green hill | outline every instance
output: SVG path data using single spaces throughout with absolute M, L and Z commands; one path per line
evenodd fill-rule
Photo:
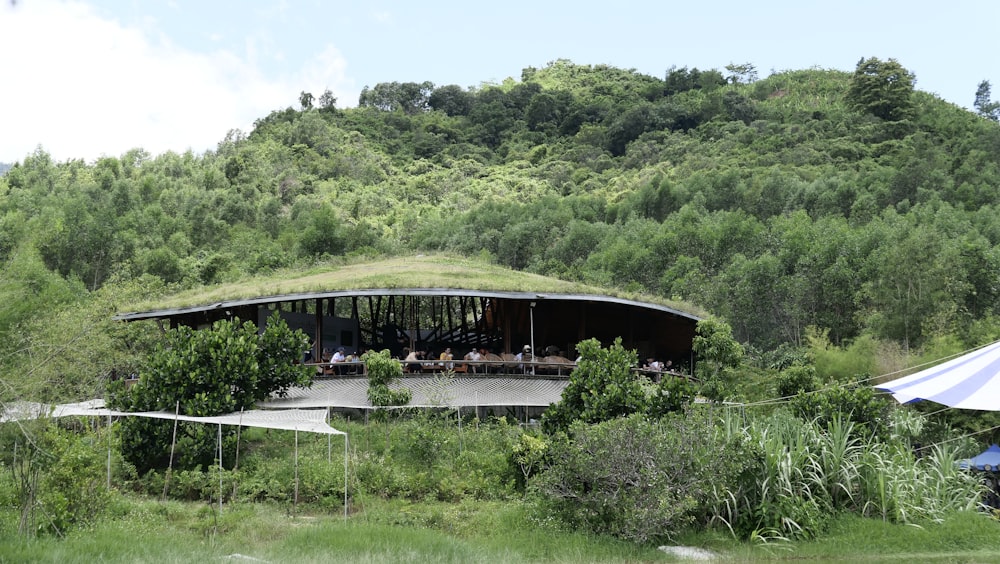
M 674 68 L 661 79 L 622 69 L 561 61 L 523 71 L 521 80 L 472 89 L 427 83 L 382 83 L 364 89 L 357 108 L 337 109 L 331 104 L 281 109 L 259 119 L 251 132 L 233 131 L 207 154 L 150 154 L 138 148 L 116 158 L 56 163 L 41 149 L 27 156 L 0 179 L 0 257 L 4 262 L 0 331 L 92 296 L 100 289 L 142 283 L 144 299 L 309 269 L 325 264 L 439 253 L 577 283 L 690 303 L 729 320 L 738 339 L 763 349 L 802 343 L 810 326 L 839 344 L 865 334 L 912 348 L 941 335 L 976 344 L 997 334 L 1000 223 L 994 209 L 1000 186 L 1000 125 L 904 84 L 882 90 L 884 73 L 908 76 L 881 60 L 855 74 L 819 69 L 784 71 L 756 80 L 752 72 Z

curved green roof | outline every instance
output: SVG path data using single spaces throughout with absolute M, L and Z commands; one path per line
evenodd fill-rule
M 695 307 L 654 297 L 596 287 L 508 269 L 480 261 L 436 255 L 418 255 L 406 257 L 397 257 L 379 261 L 320 267 L 304 271 L 282 272 L 238 282 L 194 289 L 133 305 L 133 313 L 118 314 L 118 319 L 134 319 L 152 317 L 135 313 L 171 310 L 197 309 L 224 302 L 258 301 L 262 298 L 370 290 L 408 290 L 419 289 L 424 292 L 455 290 L 492 293 L 526 292 L 618 298 L 656 305 L 693 317 L 705 317 L 704 312 Z

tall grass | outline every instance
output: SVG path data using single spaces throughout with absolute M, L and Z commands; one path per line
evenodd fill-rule
M 116 470 L 114 487 L 126 493 L 112 496 L 102 518 L 57 536 L 24 539 L 16 534 L 17 513 L 7 468 L 0 467 L 0 562 L 186 562 L 220 559 L 239 554 L 268 561 L 303 562 L 336 560 L 450 562 L 652 561 L 665 559 L 649 543 L 637 544 L 572 530 L 516 488 L 517 468 L 508 457 L 523 430 L 498 420 L 491 423 L 466 421 L 460 430 L 452 412 L 440 411 L 367 426 L 342 420 L 333 424 L 350 432 L 350 517 L 343 518 L 343 444 L 323 437 L 299 436 L 299 472 L 295 472 L 292 432 L 247 430 L 239 469 L 223 471 L 225 503 L 219 511 L 219 471 L 175 475 L 170 495 L 194 501 L 160 500 L 164 484 L 148 478 L 124 484 Z M 671 537 L 726 553 L 735 560 L 772 560 L 784 553 L 773 549 L 775 540 L 787 539 L 790 559 L 800 550 L 823 559 L 890 553 L 883 545 L 919 560 L 981 560 L 975 541 L 1000 549 L 1000 524 L 973 510 L 981 489 L 974 477 L 956 468 L 954 450 L 941 448 L 921 459 L 900 444 L 875 442 L 859 436 L 850 422 L 835 419 L 824 427 L 783 414 L 762 418 L 723 415 L 710 411 L 720 424 L 695 426 L 691 418 L 679 418 L 677 423 L 691 427 L 680 459 L 686 469 L 677 476 L 698 478 L 715 471 L 702 506 L 695 511 L 697 523 L 728 524 L 736 534 L 720 534 L 717 527 L 670 531 Z M 955 519 L 974 527 L 948 548 L 935 548 L 942 527 L 955 531 Z M 867 526 L 888 538 L 882 545 L 872 547 L 853 540 L 829 540 L 830 535 L 851 539 Z M 711 449 L 735 466 L 707 464 Z M 127 491 L 148 486 L 150 498 Z
M 0 562 L 84 563 L 100 562 L 201 562 L 222 560 L 280 562 L 397 562 L 457 563 L 554 562 L 630 562 L 662 560 L 655 547 L 636 545 L 604 537 L 594 537 L 542 526 L 528 517 L 521 502 L 444 504 L 438 503 L 375 502 L 349 520 L 323 513 L 289 514 L 282 506 L 268 503 L 227 505 L 221 514 L 210 506 L 196 503 L 133 500 L 122 506 L 119 514 L 88 529 L 73 532 L 64 539 L 49 537 L 26 540 L 0 533 Z
M 983 487 L 976 477 L 958 469 L 955 449 L 936 447 L 930 456 L 919 458 L 902 443 L 886 443 L 856 433 L 852 422 L 836 417 L 824 428 L 779 413 L 769 417 L 751 420 L 739 427 L 730 415 L 720 428 L 731 435 L 738 429 L 760 455 L 759 470 L 743 474 L 744 480 L 728 490 L 716 492 L 711 520 L 725 524 L 735 533 L 759 539 L 812 538 L 824 530 L 831 517 L 843 511 L 896 523 L 913 523 L 938 521 L 951 512 L 972 510 L 977 506 Z

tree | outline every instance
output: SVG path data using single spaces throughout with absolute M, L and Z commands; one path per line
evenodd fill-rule
M 744 355 L 744 348 L 732 337 L 732 329 L 729 324 L 719 319 L 710 317 L 698 322 L 692 345 L 699 361 L 697 374 L 703 383 L 702 394 L 711 399 L 719 401 L 725 398 L 728 386 L 727 380 L 731 370 L 739 365 Z
M 646 404 L 646 396 L 638 379 L 630 368 L 638 363 L 637 353 L 633 350 L 625 350 L 620 337 L 605 350 L 597 339 L 590 339 L 580 342 L 576 347 L 580 358 L 559 403 L 550 406 L 543 416 L 543 425 L 547 431 L 566 430 L 576 419 L 589 424 L 621 416 L 644 411 Z
M 413 396 L 409 389 L 392 390 L 389 385 L 399 380 L 402 376 L 402 367 L 399 361 L 393 358 L 390 351 L 386 349 L 378 352 L 374 351 L 368 351 L 363 354 L 361 359 L 365 364 L 369 379 L 367 394 L 369 401 L 373 406 L 385 407 L 406 405 Z
M 372 107 L 385 111 L 401 111 L 407 114 L 416 114 L 425 111 L 429 108 L 429 98 L 434 88 L 434 83 L 426 81 L 422 83 L 404 82 L 379 83 L 373 88 L 364 87 L 359 98 L 359 106 L 366 107 Z
M 581 342 L 576 346 L 580 356 L 577 367 L 571 374 L 569 383 L 559 403 L 550 406 L 543 416 L 543 426 L 547 432 L 567 430 L 573 422 L 595 423 L 632 414 L 646 415 L 650 407 L 652 396 L 658 416 L 674 408 L 678 409 L 687 402 L 676 404 L 664 401 L 672 390 L 681 392 L 668 377 L 656 390 L 647 390 L 640 379 L 632 370 L 638 359 L 636 351 L 624 349 L 620 336 L 608 349 L 602 348 L 598 339 L 589 339 Z
M 343 233 L 343 222 L 331 206 L 324 206 L 314 211 L 300 236 L 300 245 L 304 256 L 339 255 L 345 251 L 345 243 Z
M 334 111 L 337 99 L 334 95 L 330 89 L 326 89 L 320 96 L 318 101 L 320 110 L 323 111 Z
M 991 101 L 991 83 L 987 80 L 983 80 L 978 86 L 975 97 L 974 106 L 980 116 L 991 120 L 995 122 L 1000 121 L 1000 102 Z
M 216 321 L 210 329 L 196 330 L 185 325 L 168 331 L 163 342 L 151 354 L 145 367 L 140 368 L 139 382 L 127 390 L 122 380 L 111 382 L 108 389 L 109 407 L 125 411 L 175 411 L 184 415 L 205 417 L 249 409 L 273 394 L 284 396 L 291 387 L 305 387 L 311 385 L 312 369 L 296 362 L 309 345 L 308 337 L 300 330 L 291 331 L 276 311 L 268 320 L 264 332 L 258 332 L 256 325 L 249 321 L 241 323 L 239 319 Z M 170 455 L 172 422 L 140 418 L 125 418 L 122 422 L 123 455 L 141 472 L 153 468 L 166 466 Z M 178 442 L 181 466 L 209 465 L 216 456 L 215 431 L 202 425 L 186 425 Z
M 299 100 L 301 107 L 303 111 L 309 110 L 313 108 L 313 104 L 314 98 L 313 94 L 303 91 L 300 94 Z
M 847 102 L 857 110 L 871 114 L 885 121 L 901 121 L 911 116 L 913 109 L 912 96 L 915 85 L 915 76 L 901 65 L 895 58 L 884 61 L 874 57 L 860 60 L 852 77 L 847 96 Z
M 731 74 L 727 77 L 733 84 L 746 83 L 752 83 L 757 81 L 758 75 L 755 65 L 751 63 L 735 64 L 731 63 L 723 67 Z
M 473 101 L 473 95 L 457 85 L 452 84 L 440 87 L 433 90 L 428 99 L 428 104 L 432 109 L 442 111 L 450 116 L 454 116 L 467 115 L 471 109 Z

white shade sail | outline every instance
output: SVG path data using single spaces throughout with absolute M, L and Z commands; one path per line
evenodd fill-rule
M 902 403 L 924 400 L 928 400 L 955 408 L 988 411 L 1000 411 L 1000 341 L 992 344 L 933 367 L 874 387 L 879 390 L 891 393 L 896 400 Z
M 43 417 L 84 416 L 105 417 L 141 417 L 196 422 L 202 423 L 289 430 L 323 434 L 340 435 L 346 434 L 330 426 L 326 421 L 327 409 L 308 409 L 254 410 L 207 417 L 199 417 L 180 415 L 166 411 L 144 412 L 124 412 L 105 409 L 103 400 L 92 400 L 87 402 L 71 404 L 50 405 L 25 402 L 7 405 L 0 413 L 0 422 L 4 422 Z

